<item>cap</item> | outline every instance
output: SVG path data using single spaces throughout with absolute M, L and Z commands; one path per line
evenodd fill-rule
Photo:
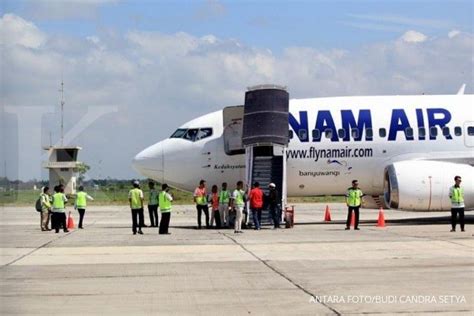
M 140 184 L 138 180 L 134 180 L 133 183 L 133 184 L 138 185 Z
M 271 183 L 270 182 L 269 187 L 275 188 L 277 186 L 273 183 Z

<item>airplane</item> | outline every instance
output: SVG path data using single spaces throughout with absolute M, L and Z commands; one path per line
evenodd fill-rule
M 426 211 L 450 209 L 449 189 L 454 183 L 454 176 L 458 175 L 463 178 L 466 210 L 474 208 L 474 95 L 464 95 L 464 84 L 457 95 L 382 96 L 331 97 L 323 98 L 293 99 L 289 100 L 289 143 L 284 153 L 286 160 L 286 187 L 288 196 L 311 196 L 344 195 L 353 179 L 357 179 L 365 195 L 362 207 L 371 208 L 381 207 L 402 210 Z M 183 124 L 167 139 L 160 141 L 137 154 L 132 161 L 133 168 L 141 175 L 186 191 L 193 191 L 201 179 L 206 179 L 208 184 L 220 184 L 226 181 L 232 188 L 238 180 L 244 180 L 246 169 L 245 150 L 242 144 L 242 128 L 243 106 L 232 106 L 199 117 Z

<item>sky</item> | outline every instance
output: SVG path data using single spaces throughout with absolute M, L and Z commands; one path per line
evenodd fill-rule
M 230 105 L 243 104 L 246 87 L 264 83 L 287 85 L 291 98 L 363 95 L 454 94 L 463 83 L 467 84 L 466 93 L 472 93 L 474 81 L 474 1 L 399 0 L 319 1 L 187 1 L 49 0 L 21 1 L 3 0 L 0 5 L 1 95 L 0 123 L 0 176 L 23 180 L 48 178 L 40 162 L 46 159 L 42 146 L 58 143 L 60 136 L 60 82 L 64 81 L 65 117 L 65 144 L 84 147 L 78 158 L 92 167 L 87 177 L 128 179 L 139 177 L 131 167 L 131 160 L 140 150 L 170 135 L 178 126 L 191 119 Z

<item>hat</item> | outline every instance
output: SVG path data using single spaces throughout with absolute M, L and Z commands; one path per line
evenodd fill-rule
M 269 187 L 275 188 L 277 186 L 273 183 L 271 183 L 270 182 Z
M 133 183 L 135 185 L 139 185 L 140 184 L 138 180 L 134 180 Z

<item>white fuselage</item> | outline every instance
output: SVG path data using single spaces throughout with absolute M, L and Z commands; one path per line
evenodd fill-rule
M 358 179 L 365 194 L 378 195 L 383 193 L 385 168 L 394 162 L 412 160 L 434 160 L 474 166 L 474 95 L 443 95 L 439 96 L 388 96 L 323 98 L 290 100 L 290 116 L 289 129 L 294 133 L 287 149 L 287 188 L 289 196 L 330 195 L 344 194 L 353 179 Z M 206 179 L 209 185 L 227 182 L 232 185 L 245 178 L 244 154 L 228 155 L 224 149 L 223 111 L 216 111 L 181 125 L 180 129 L 197 128 L 212 128 L 212 135 L 201 140 L 192 141 L 181 138 L 169 138 L 149 147 L 137 155 L 134 160 L 134 167 L 143 175 L 187 191 L 193 191 L 200 179 Z

